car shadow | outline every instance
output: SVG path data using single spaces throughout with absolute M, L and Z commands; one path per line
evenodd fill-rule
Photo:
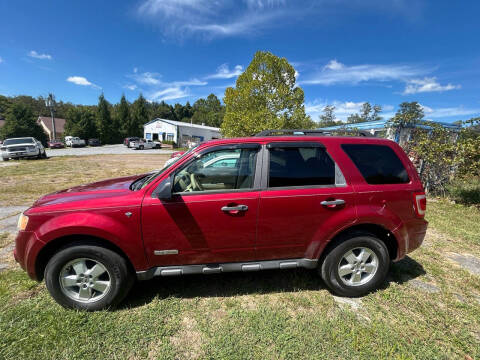
M 143 306 L 155 299 L 178 298 L 188 299 L 198 297 L 230 297 L 253 294 L 266 294 L 301 291 L 306 290 L 321 290 L 326 288 L 316 271 L 304 269 L 297 269 L 293 270 L 269 270 L 251 273 L 241 273 L 243 272 L 203 275 L 192 275 L 176 277 L 157 277 L 151 280 L 136 282 L 126 299 L 116 309 L 120 309 Z M 422 265 L 408 256 L 399 262 L 392 264 L 386 282 L 380 289 L 387 289 L 392 282 L 402 284 L 426 273 Z

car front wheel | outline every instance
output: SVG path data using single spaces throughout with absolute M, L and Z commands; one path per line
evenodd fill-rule
M 331 250 L 326 256 L 320 268 L 321 276 L 328 287 L 337 295 L 349 297 L 355 297 L 364 295 L 378 288 L 385 280 L 390 264 L 390 259 L 388 250 L 384 243 L 379 239 L 371 235 L 358 235 L 342 241 Z
M 54 299 L 63 307 L 93 311 L 100 310 L 118 304 L 127 294 L 134 282 L 134 278 L 130 271 L 126 260 L 117 253 L 105 248 L 94 245 L 74 245 L 60 251 L 53 256 L 48 263 L 45 270 L 45 279 L 47 288 Z

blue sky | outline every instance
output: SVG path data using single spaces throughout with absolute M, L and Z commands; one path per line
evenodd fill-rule
M 186 103 L 213 93 L 222 98 L 226 87 L 234 84 L 237 76 L 249 64 L 256 50 L 268 50 L 281 57 L 286 57 L 298 72 L 297 81 L 304 90 L 307 112 L 316 120 L 325 103 L 335 104 L 338 118 L 344 119 L 365 101 L 382 105 L 385 117 L 390 117 L 402 101 L 419 101 L 424 107 L 426 118 L 442 121 L 451 121 L 480 116 L 480 27 L 478 20 L 480 1 L 368 0 L 223 0 L 47 1 L 1 0 L 0 5 L 0 94 L 7 95 L 25 94 L 34 96 L 45 95 L 52 91 L 59 99 L 76 103 L 95 104 L 102 90 L 109 101 L 117 103 L 123 92 L 132 101 L 142 92 L 149 100 Z

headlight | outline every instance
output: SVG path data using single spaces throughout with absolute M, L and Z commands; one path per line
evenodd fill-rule
M 27 146 L 27 149 L 30 150 L 35 150 L 35 146 Z
M 28 222 L 29 219 L 28 216 L 27 216 L 22 213 L 19 218 L 17 226 L 18 230 L 22 231 L 26 229 Z

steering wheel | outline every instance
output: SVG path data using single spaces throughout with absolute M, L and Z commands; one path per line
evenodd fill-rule
M 202 191 L 204 190 L 203 187 L 196 177 L 195 174 L 196 173 L 192 173 L 191 172 L 190 177 L 191 182 L 189 186 L 190 186 L 197 191 Z M 191 190 L 189 191 L 193 191 L 195 190 Z

